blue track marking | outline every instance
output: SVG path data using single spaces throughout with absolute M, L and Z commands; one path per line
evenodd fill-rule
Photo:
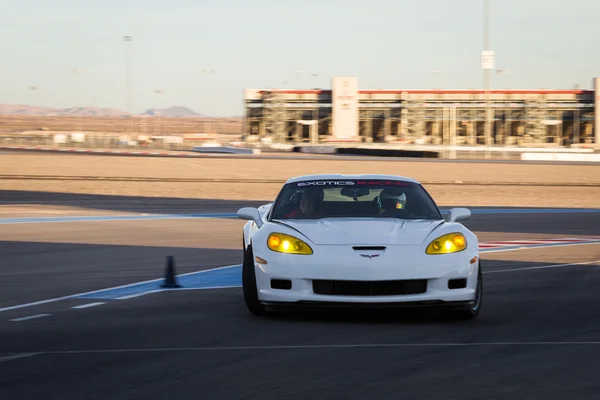
M 235 265 L 235 266 L 195 272 L 178 276 L 178 282 L 181 286 L 181 289 L 201 289 L 214 288 L 237 287 L 241 286 L 241 265 Z M 138 296 L 159 291 L 179 290 L 160 287 L 165 280 L 159 279 L 157 280 L 130 285 L 123 287 L 111 288 L 74 297 L 80 299 L 118 299 Z
M 36 217 L 0 218 L 0 224 L 44 223 L 77 222 L 125 221 L 148 220 L 189 219 L 206 219 L 210 218 L 227 219 L 233 219 L 238 218 L 236 213 L 199 213 L 197 214 L 164 214 L 142 215 L 109 215 L 87 216 Z M 588 208 L 494 208 L 484 208 L 480 209 L 471 209 L 472 215 L 501 214 L 551 214 L 560 213 L 564 214 L 577 213 L 599 213 L 600 209 Z M 442 209 L 442 214 L 447 214 L 449 209 Z

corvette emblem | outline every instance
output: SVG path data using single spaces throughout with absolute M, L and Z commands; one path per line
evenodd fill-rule
M 363 257 L 371 259 L 372 258 L 379 257 L 379 254 L 367 255 L 369 254 L 359 254 Z

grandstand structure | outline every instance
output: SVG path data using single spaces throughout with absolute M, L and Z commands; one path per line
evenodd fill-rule
M 594 79 L 596 90 L 358 90 L 358 78 L 352 77 L 333 78 L 332 90 L 316 89 L 312 90 L 248 89 L 244 92 L 245 112 L 244 140 L 250 142 L 262 140 L 277 143 L 317 143 L 340 142 L 427 144 L 436 145 L 474 145 L 557 146 L 598 145 L 600 141 L 600 78 Z M 485 133 L 486 123 L 491 126 L 489 139 Z

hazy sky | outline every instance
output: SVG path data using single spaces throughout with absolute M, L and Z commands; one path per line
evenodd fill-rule
M 126 46 L 123 35 L 132 35 L 133 111 L 140 112 L 147 108 L 181 105 L 213 115 L 237 115 L 243 112 L 243 88 L 280 87 L 285 80 L 288 87 L 304 88 L 315 87 L 329 88 L 332 76 L 358 76 L 360 88 L 482 88 L 480 55 L 483 45 L 483 0 L 252 0 L 0 0 L 0 103 L 27 104 L 60 107 L 90 105 L 126 109 Z M 512 70 L 510 75 L 493 76 L 492 88 L 572 88 L 575 83 L 590 89 L 592 77 L 600 75 L 600 0 L 491 0 L 491 47 L 496 53 L 496 68 Z M 70 71 L 81 67 L 81 102 L 77 102 L 75 76 Z M 214 75 L 201 75 L 201 69 L 215 69 Z M 40 91 L 29 90 L 30 85 L 39 85 Z M 166 90 L 165 95 L 154 94 L 157 89 Z M 299 70 L 307 72 L 303 77 L 294 73 Z M 439 69 L 444 74 L 432 74 Z

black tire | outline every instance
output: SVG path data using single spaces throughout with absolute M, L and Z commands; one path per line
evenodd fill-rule
M 264 305 L 260 303 L 257 292 L 256 277 L 255 273 L 254 258 L 251 245 L 249 245 L 244 253 L 244 258 L 242 268 L 242 284 L 244 299 L 248 309 L 254 316 L 264 316 L 268 314 Z
M 471 320 L 476 318 L 479 314 L 481 310 L 483 302 L 483 281 L 481 263 L 480 261 L 479 263 L 477 282 L 476 295 L 474 301 L 456 312 L 456 316 L 460 319 L 467 320 Z

